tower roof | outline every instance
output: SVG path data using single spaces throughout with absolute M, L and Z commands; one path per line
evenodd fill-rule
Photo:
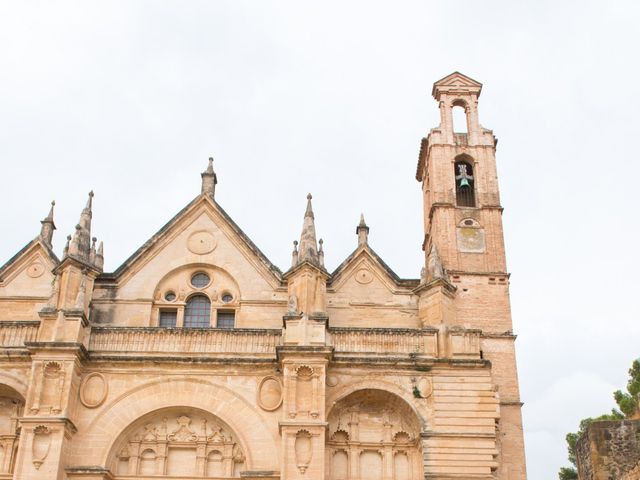
M 439 101 L 442 93 L 449 94 L 474 94 L 479 97 L 481 92 L 482 87 L 481 83 L 459 72 L 456 71 L 437 81 L 433 85 L 432 94 L 435 99 Z

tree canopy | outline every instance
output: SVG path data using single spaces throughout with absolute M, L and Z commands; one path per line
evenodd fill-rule
M 620 390 L 615 391 L 613 395 L 619 409 L 612 409 L 611 413 L 602 415 L 595 418 L 588 418 L 584 419 L 580 422 L 578 431 L 566 435 L 566 439 L 568 451 L 568 457 L 571 467 L 562 467 L 559 472 L 559 480 L 578 480 L 576 452 L 576 445 L 579 438 L 583 435 L 590 424 L 597 421 L 610 420 L 620 420 L 626 418 L 634 418 L 639 416 L 640 412 L 640 359 L 636 359 L 633 363 L 629 371 L 629 379 L 625 393 Z

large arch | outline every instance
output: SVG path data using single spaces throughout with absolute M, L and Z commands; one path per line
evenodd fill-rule
M 225 422 L 206 411 L 187 407 L 175 406 L 152 412 L 138 419 L 123 431 L 113 445 L 107 463 L 108 468 L 117 475 L 139 475 L 152 474 L 172 477 L 185 475 L 191 477 L 207 478 L 212 477 L 240 477 L 240 472 L 245 469 L 245 455 L 236 435 Z
M 105 406 L 97 417 L 88 425 L 81 429 L 86 433 L 73 439 L 77 442 L 71 455 L 70 463 L 78 465 L 93 465 L 108 466 L 109 456 L 114 448 L 120 434 L 142 417 L 158 410 L 176 407 L 196 409 L 207 412 L 224 422 L 235 435 L 246 457 L 246 468 L 252 470 L 279 470 L 279 441 L 270 430 L 256 408 L 229 388 L 203 379 L 186 379 L 182 377 L 169 377 L 143 384 L 119 396 Z
M 19 443 L 20 433 L 19 418 L 22 417 L 25 403 L 25 397 L 13 386 L 4 383 L 0 383 L 0 474 L 8 474 L 13 472 Z M 8 379 L 7 375 L 2 375 L 2 381 Z
M 357 382 L 350 382 L 340 387 L 330 389 L 327 395 L 327 419 L 331 414 L 333 409 L 339 401 L 356 392 L 362 390 L 381 390 L 392 394 L 402 399 L 413 412 L 419 420 L 422 432 L 427 429 L 427 420 L 428 413 L 423 404 L 416 405 L 415 398 L 410 390 L 401 387 L 395 383 L 382 379 L 370 379 Z
M 355 390 L 343 396 L 333 405 L 327 418 L 328 426 L 326 441 L 325 466 L 330 480 L 357 480 L 364 478 L 375 480 L 418 480 L 423 478 L 422 448 L 421 435 L 422 428 L 420 419 L 414 408 L 401 397 L 388 391 L 374 388 L 364 388 Z

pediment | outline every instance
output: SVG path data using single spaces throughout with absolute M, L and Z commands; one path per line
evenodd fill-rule
M 158 281 L 168 272 L 188 264 L 211 264 L 231 272 L 241 270 L 246 277 L 250 275 L 260 278 L 273 288 L 280 287 L 282 274 L 253 243 L 241 229 L 215 201 L 206 195 L 200 195 L 191 202 L 154 235 L 115 271 L 101 275 L 99 281 L 115 281 L 119 287 L 131 282 Z
M 468 76 L 464 75 L 459 72 L 453 72 L 453 73 L 435 82 L 433 86 L 432 94 L 438 101 L 441 93 L 466 92 L 474 93 L 479 96 L 482 88 L 482 84 Z
M 57 257 L 50 248 L 45 245 L 38 236 L 26 245 L 0 268 L 0 285 L 3 295 L 9 296 L 14 294 L 23 296 L 25 291 L 32 295 L 46 295 L 50 294 L 51 283 L 53 276 L 52 271 L 59 262 Z
M 401 279 L 368 245 L 357 249 L 332 273 L 328 288 L 338 292 L 346 283 L 353 281 L 360 285 L 366 286 L 375 283 L 379 283 L 385 287 L 389 292 L 396 293 L 406 290 L 409 290 L 419 283 L 419 280 Z

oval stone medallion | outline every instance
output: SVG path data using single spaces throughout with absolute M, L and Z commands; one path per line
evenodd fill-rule
M 108 386 L 106 378 L 101 373 L 94 372 L 87 375 L 83 380 L 80 389 L 80 399 L 83 405 L 88 408 L 95 408 L 102 404 L 106 398 L 108 391 Z
M 271 411 L 275 410 L 282 404 L 282 386 L 278 378 L 272 376 L 268 376 L 263 378 L 258 387 L 258 403 L 263 410 Z
M 214 250 L 217 244 L 214 236 L 210 232 L 206 231 L 198 231 L 200 232 L 195 232 L 189 236 L 187 243 L 188 249 L 193 253 L 201 255 L 209 253 Z

